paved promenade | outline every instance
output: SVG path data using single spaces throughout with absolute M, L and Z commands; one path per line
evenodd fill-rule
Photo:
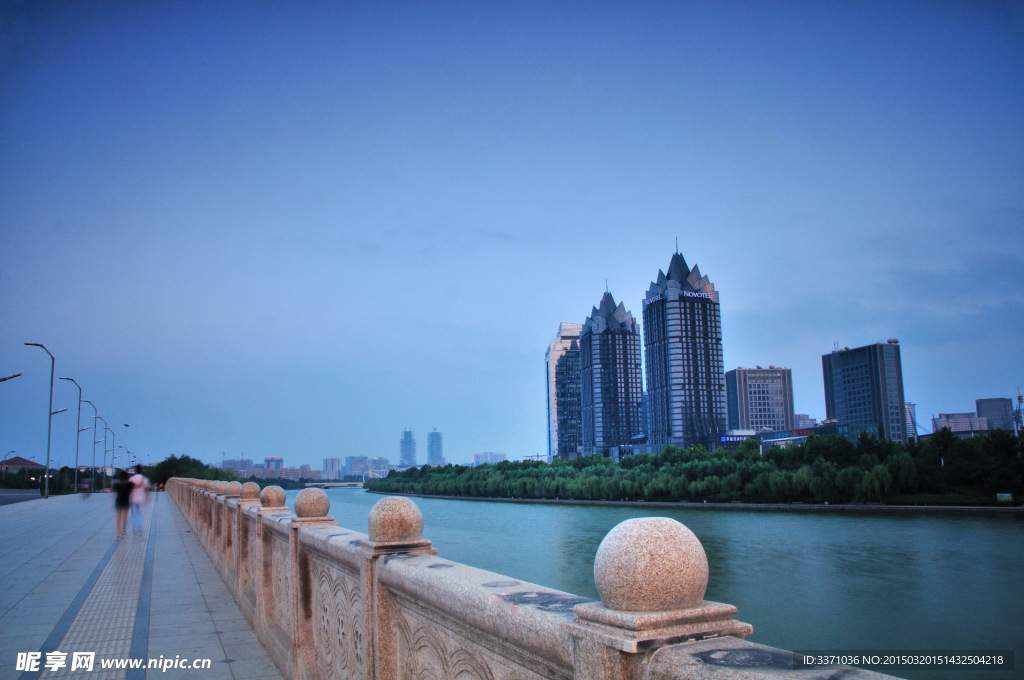
M 116 541 L 112 495 L 52 496 L 0 507 L 0 680 L 69 677 L 102 680 L 110 678 L 183 680 L 282 679 L 169 495 L 153 493 L 142 531 Z M 209 668 L 103 669 L 103 660 L 156 659 L 165 665 L 209 659 Z M 75 652 L 95 652 L 92 672 L 77 668 L 72 671 Z M 19 653 L 39 653 L 38 671 L 18 670 Z M 48 656 L 55 668 L 47 669 Z

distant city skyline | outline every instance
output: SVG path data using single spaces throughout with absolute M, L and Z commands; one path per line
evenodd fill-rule
M 151 463 L 181 453 L 206 461 L 281 456 L 290 467 L 353 456 L 397 458 L 402 428 L 443 430 L 445 459 L 466 464 L 479 452 L 499 451 L 514 459 L 546 453 L 548 421 L 540 358 L 562 320 L 582 324 L 597 292 L 608 289 L 638 317 L 652 277 L 676 248 L 711 276 L 721 299 L 722 366 L 784 365 L 792 370 L 794 411 L 821 420 L 825 415 L 820 358 L 834 348 L 900 340 L 905 392 L 924 431 L 936 414 L 970 412 L 978 399 L 1015 398 L 1024 376 L 1020 318 L 1024 318 L 1024 195 L 1024 12 L 1014 3 L 765 4 L 497 5 L 215 3 L 206 5 L 141 1 L 133 4 L 4 3 L 0 12 L 0 377 L 22 374 L 0 384 L 0 451 L 40 461 L 46 456 L 50 366 L 41 342 L 56 359 L 52 430 L 52 464 L 73 465 L 77 433 L 77 383 L 110 429 L 82 432 L 79 460 L 131 454 Z M 83 404 L 81 427 L 93 427 L 93 409 Z

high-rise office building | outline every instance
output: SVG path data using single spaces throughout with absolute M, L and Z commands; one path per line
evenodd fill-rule
M 917 439 L 916 404 L 909 402 L 905 402 L 905 426 L 907 439 Z
M 667 275 L 659 270 L 657 280 L 652 282 L 643 304 L 645 365 L 650 414 L 650 430 L 648 439 L 652 452 L 657 453 L 669 445 L 685 447 L 700 443 L 709 448 L 715 446 L 726 429 L 727 417 L 719 296 L 710 280 L 701 274 L 697 265 L 691 270 L 679 252 L 672 256 Z
M 561 321 L 556 338 L 551 341 L 545 355 L 545 370 L 547 405 L 548 455 L 550 459 L 559 458 L 570 459 L 578 456 L 582 448 L 582 427 L 580 405 L 580 361 L 579 340 L 582 324 Z
M 1012 400 L 1008 398 L 988 398 L 976 400 L 976 413 L 979 418 L 986 418 L 989 429 L 996 429 L 1013 430 L 1013 419 L 1014 415 L 1013 410 Z
M 852 349 L 846 348 L 822 356 L 827 419 L 835 419 L 844 424 L 869 423 L 877 425 L 879 437 L 906 443 L 905 406 L 899 340 L 891 339 L 887 342 Z
M 400 444 L 400 458 L 399 467 L 411 467 L 416 465 L 416 443 L 411 429 L 405 429 Z
M 443 453 L 442 433 L 437 432 L 436 427 L 432 432 L 428 433 L 428 450 L 427 463 L 432 466 L 444 466 L 446 463 Z
M 725 373 L 729 430 L 791 430 L 795 428 L 791 369 L 770 366 L 766 369 L 759 366 L 753 369 L 741 367 Z
M 280 457 L 265 457 L 265 465 L 266 469 L 283 469 L 283 459 Z
M 643 434 L 640 339 L 637 321 L 622 303 L 616 304 L 610 292 L 605 292 L 599 307 L 595 307 L 583 325 L 579 340 L 580 354 L 582 436 L 583 454 L 588 455 L 596 453 L 617 457 L 618 447 L 630 445 L 633 437 Z

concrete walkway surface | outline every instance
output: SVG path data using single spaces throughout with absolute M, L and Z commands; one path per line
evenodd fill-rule
M 0 680 L 64 677 L 94 680 L 119 679 L 282 680 L 280 676 L 169 494 L 152 493 L 141 531 L 131 531 L 119 541 L 115 536 L 112 494 L 99 493 L 90 495 L 59 496 L 0 506 Z M 160 667 L 131 669 L 103 668 L 103 662 L 131 659 L 156 660 Z M 94 653 L 91 671 L 87 670 L 89 653 Z M 33 652 L 38 666 L 31 671 Z M 199 667 L 182 667 L 199 660 Z

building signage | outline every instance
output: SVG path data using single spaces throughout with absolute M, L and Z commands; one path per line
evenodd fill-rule
M 642 306 L 646 309 L 647 306 L 653 303 L 662 299 L 661 293 L 654 297 L 647 299 L 645 299 Z
M 711 300 L 712 299 L 710 293 L 704 292 L 682 291 L 683 297 L 700 298 Z

